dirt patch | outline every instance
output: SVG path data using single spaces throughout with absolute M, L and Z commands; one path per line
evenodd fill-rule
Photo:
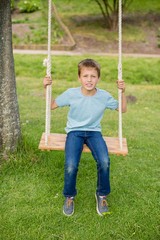
M 98 41 L 95 39 L 91 37 L 87 37 L 76 34 L 73 34 L 73 36 L 76 42 L 76 46 L 75 51 L 84 52 L 91 52 L 95 53 L 96 52 L 117 53 L 118 51 L 118 41 L 107 42 L 107 43 L 102 41 Z M 156 31 L 151 31 L 147 33 L 146 40 L 145 42 L 129 42 L 123 41 L 122 44 L 122 49 L 124 53 L 135 53 L 154 54 L 160 54 L 160 48 L 158 47 L 157 40 L 157 36 L 155 32 Z
M 28 24 L 13 24 L 12 26 L 12 30 L 13 34 L 14 34 L 18 37 L 22 38 L 27 34 L 30 32 L 30 28 Z
M 137 98 L 135 96 L 131 95 L 127 95 L 126 97 L 127 101 L 127 103 L 130 103 L 135 104 L 137 102 Z
M 125 41 L 123 38 L 122 48 L 124 53 L 133 53 L 156 54 L 160 54 L 160 47 L 158 46 L 158 42 L 160 42 L 160 14 L 154 13 L 143 14 L 145 15 L 139 14 L 132 14 L 124 16 L 123 21 L 124 28 L 128 25 L 135 26 L 139 27 L 141 32 L 142 32 L 145 37 L 142 41 L 138 40 L 132 41 Z M 76 42 L 76 49 L 74 50 L 77 50 L 81 52 L 98 52 L 117 53 L 118 51 L 118 40 L 103 41 L 99 41 L 95 38 L 89 35 L 85 34 L 79 34 L 75 32 L 73 32 L 73 36 Z M 98 16 L 88 17 L 84 17 L 76 16 L 71 19 L 73 20 L 77 26 L 78 27 L 84 25 L 88 23 L 93 24 L 101 24 L 103 28 L 102 31 L 106 31 L 103 25 L 102 17 Z

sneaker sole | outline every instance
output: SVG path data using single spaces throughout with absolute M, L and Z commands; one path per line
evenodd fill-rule
M 99 212 L 98 206 L 98 202 L 97 195 L 95 192 L 96 204 L 96 209 L 98 214 L 102 217 L 105 216 L 103 214 Z
M 63 209 L 63 213 L 64 215 L 69 217 L 73 215 L 74 214 L 74 210 L 72 213 L 73 214 L 66 214 Z
M 71 214 L 66 214 L 63 208 L 63 213 L 64 215 L 69 217 L 73 215 L 74 213 L 74 208 L 73 211 Z

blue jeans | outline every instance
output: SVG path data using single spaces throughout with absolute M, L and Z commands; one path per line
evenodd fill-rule
M 110 182 L 109 177 L 110 161 L 108 153 L 108 149 L 104 140 L 102 136 L 101 132 L 87 131 L 72 131 L 67 134 L 67 136 L 65 148 L 65 164 L 64 189 L 63 193 L 65 197 L 67 197 L 76 196 L 77 192 L 76 187 L 76 181 L 78 169 L 79 164 L 81 155 L 83 148 L 83 144 L 87 145 L 91 151 L 94 158 L 97 164 L 97 187 L 96 192 L 101 196 L 108 195 L 110 192 Z

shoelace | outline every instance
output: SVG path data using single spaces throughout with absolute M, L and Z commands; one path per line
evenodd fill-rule
M 72 204 L 73 200 L 73 198 L 67 198 L 67 207 L 68 207 Z
M 102 207 L 108 206 L 107 202 L 105 197 L 102 197 L 101 206 L 104 206 Z

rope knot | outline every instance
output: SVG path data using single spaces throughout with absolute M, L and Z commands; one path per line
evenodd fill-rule
M 48 63 L 48 58 L 45 58 L 43 61 L 43 66 L 46 67 L 47 67 Z

